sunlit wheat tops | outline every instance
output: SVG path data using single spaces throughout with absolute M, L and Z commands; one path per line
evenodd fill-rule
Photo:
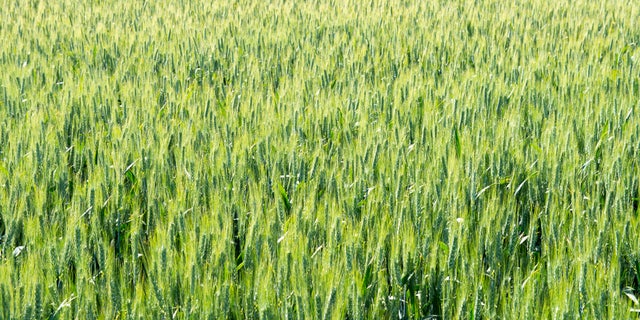
M 576 319 L 632 319 L 640 314 L 640 109 L 640 7 L 629 1 L 491 1 L 192 1 L 148 2 L 115 0 L 79 2 L 26 0 L 5 2 L 0 8 L 0 267 L 0 319 Z

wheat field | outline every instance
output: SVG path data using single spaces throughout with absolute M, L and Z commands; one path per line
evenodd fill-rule
M 455 0 L 233 1 L 71 1 L 7 0 L 0 9 L 0 319 L 637 319 L 640 282 L 640 7 L 632 1 Z

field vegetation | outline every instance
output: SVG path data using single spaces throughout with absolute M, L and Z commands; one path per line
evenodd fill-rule
M 136 1 L 8 0 L 0 8 L 0 312 L 1 319 L 398 319 L 626 319 L 638 317 L 640 279 L 640 7 L 632 1 L 543 0 L 366 1 Z

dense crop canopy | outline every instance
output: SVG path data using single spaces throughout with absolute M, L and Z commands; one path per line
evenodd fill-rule
M 634 1 L 541 0 L 365 1 L 70 1 L 11 0 L 0 6 L 0 295 L 0 319 L 169 319 L 231 318 L 364 319 L 404 318 L 521 319 L 627 319 L 637 316 L 640 285 L 640 8 Z

